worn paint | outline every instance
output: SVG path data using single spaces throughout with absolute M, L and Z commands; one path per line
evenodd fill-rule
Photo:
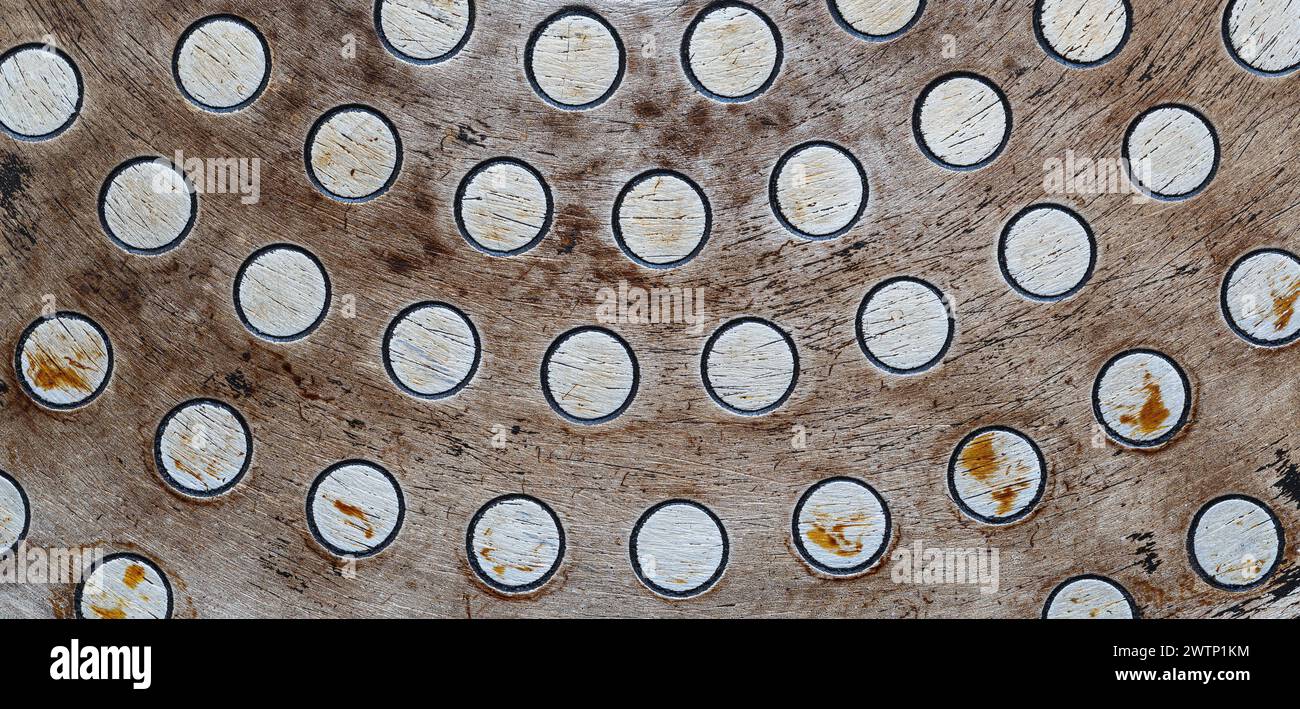
M 964 511 L 980 521 L 996 524 L 1014 520 L 1029 512 L 1043 492 L 1046 474 L 1039 452 L 1029 438 L 1018 432 L 1004 428 L 980 429 L 967 436 L 958 446 L 950 463 L 949 479 L 950 489 Z
M 270 60 L 264 40 L 255 28 L 245 20 L 228 16 L 215 16 L 200 20 L 188 29 L 176 48 L 175 67 L 177 81 L 189 98 L 202 107 L 212 110 L 230 110 L 245 105 L 254 99 L 266 80 L 270 67 Z
M 558 520 L 552 511 L 537 499 L 520 495 L 507 495 L 487 503 L 475 516 L 468 531 L 469 561 L 479 578 L 496 590 L 508 593 L 522 593 L 536 589 L 549 580 L 560 563 L 564 553 L 564 535 Z
M 1218 145 L 1210 126 L 1204 119 L 1184 106 L 1164 105 L 1146 111 L 1133 121 L 1124 140 L 1124 154 L 1129 162 L 1129 174 L 1139 187 L 1158 198 L 1177 199 L 1189 196 L 1204 188 L 1211 179 L 1218 160 Z
M 838 576 L 860 574 L 880 559 L 891 533 L 889 515 L 880 497 L 862 481 L 846 478 L 833 478 L 817 483 L 801 497 L 794 510 L 794 531 L 797 549 L 803 559 L 820 572 Z
M 358 557 L 373 555 L 386 547 L 398 533 L 404 515 L 405 505 L 402 493 L 395 479 L 383 468 L 365 461 L 346 461 L 326 469 L 313 483 L 307 509 L 311 529 L 333 554 Z
M 374 109 L 364 106 L 345 106 L 333 110 L 321 118 L 313 128 L 308 149 L 308 167 L 316 181 L 329 195 L 349 200 L 366 200 L 378 195 L 395 177 L 400 165 L 400 149 L 398 135 L 391 123 Z
M 190 230 L 194 222 L 198 198 L 184 176 L 166 159 L 145 157 L 128 161 L 116 169 L 104 187 L 100 208 L 103 225 L 115 243 L 130 251 L 154 254 L 175 248 Z
M 476 369 L 480 356 L 480 346 L 476 331 L 465 315 L 443 303 L 420 303 L 405 310 L 391 324 L 383 343 L 383 356 L 387 367 L 398 384 L 413 395 L 426 398 L 440 398 L 449 395 L 465 385 Z
M 42 404 L 63 408 L 83 405 L 106 384 L 111 371 L 110 345 L 101 330 L 89 319 L 74 313 L 59 313 L 53 317 L 40 320 L 33 324 L 19 346 L 21 373 L 27 386 Z
M 841 21 L 857 33 L 869 39 L 888 38 L 903 31 L 920 17 L 923 7 L 923 0 L 830 0 L 830 5 Z
M 82 102 L 81 87 L 73 63 L 64 55 L 35 44 L 9 51 L 0 63 L 0 127 L 28 139 L 45 138 L 66 129 L 76 117 Z
M 782 403 L 794 388 L 798 374 L 796 350 L 788 335 L 772 323 L 756 319 L 741 319 L 724 324 L 710 337 L 703 354 L 703 375 L 712 396 L 716 401 L 735 413 L 748 414 L 766 413 Z
M 718 521 L 706 508 L 691 502 L 678 500 L 660 504 L 645 513 L 634 529 L 630 546 L 634 568 L 642 582 L 654 592 L 671 597 L 686 597 L 705 592 L 714 585 L 724 569 L 728 554 L 725 530 Z
M 994 84 L 986 78 L 968 74 L 950 74 L 940 77 L 925 88 L 917 102 L 916 140 L 940 163 L 953 168 L 971 168 L 983 165 L 995 157 L 1007 139 L 1011 124 L 1010 109 Z
M 934 366 L 942 358 L 953 335 L 953 323 L 944 298 L 933 285 L 908 277 L 899 277 L 880 282 L 869 291 L 860 305 L 857 321 L 859 343 L 873 364 L 896 374 L 915 373 Z
M 1035 24 L 1051 51 L 1066 61 L 1084 65 L 1099 63 L 1121 48 L 1131 24 L 1126 0 L 1038 0 L 1035 5 Z
M 859 217 L 867 198 L 867 185 L 856 158 L 845 149 L 835 145 L 819 142 L 799 145 L 787 152 L 777 164 L 772 177 L 770 199 L 778 217 L 797 234 L 810 238 L 829 238 L 839 234 L 853 225 Z
M 582 422 L 598 422 L 618 414 L 630 403 L 637 389 L 637 364 L 630 347 L 611 332 L 603 329 L 591 328 L 572 331 L 560 336 L 547 352 L 543 366 L 543 384 L 552 403 L 570 417 Z
M 1099 374 L 1094 389 L 1097 410 L 1108 433 L 1128 445 L 1152 445 L 1183 424 L 1190 404 L 1190 395 L 1180 370 L 1167 356 L 1152 351 L 1137 350 L 1123 353 L 1110 361 Z
M 586 11 L 566 9 L 547 19 L 529 42 L 527 59 L 529 75 L 544 96 L 561 107 L 580 108 L 601 102 L 616 90 L 623 68 L 623 49 L 615 32 L 598 17 Z
M 1059 299 L 1077 290 L 1089 276 L 1095 259 L 1095 249 L 1089 228 L 1076 214 L 1054 205 L 1035 205 L 1015 215 L 1003 230 L 999 245 L 999 260 L 1009 284 L 1023 295 L 1034 299 L 1049 300 Z
M 754 98 L 774 77 L 781 60 L 778 33 L 769 18 L 751 5 L 728 1 L 711 5 L 700 13 L 689 28 L 683 40 L 687 67 L 694 78 L 709 93 L 724 100 L 746 100 Z
M 115 554 L 105 558 L 78 587 L 79 603 L 77 609 L 80 617 L 96 619 L 119 619 L 164 618 L 170 617 L 173 604 L 172 589 L 164 574 L 152 561 L 135 554 Z
M 324 317 L 330 298 L 328 277 L 321 264 L 310 254 L 300 247 L 280 243 L 254 253 L 241 267 L 236 279 L 236 305 L 243 320 L 258 336 L 270 339 L 296 339 L 306 336 Z
M 467 40 L 470 31 L 473 14 L 472 0 L 379 0 L 376 13 L 380 34 L 400 58 L 419 63 L 431 63 L 448 59 Z
M 1231 0 L 1225 7 L 1225 28 L 1229 46 L 1235 57 L 1255 70 L 1277 74 L 1289 73 L 1300 66 L 1300 15 L 1293 0 Z
M 1136 617 L 1136 610 L 1127 592 L 1112 580 L 1097 576 L 1083 576 L 1065 581 L 1052 591 L 1044 608 L 1043 617 L 1050 619 L 1130 619 Z

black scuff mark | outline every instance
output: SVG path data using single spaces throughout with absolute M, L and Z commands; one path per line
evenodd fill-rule
M 1300 465 L 1290 459 L 1290 450 L 1283 448 L 1278 448 L 1275 452 L 1275 460 L 1256 469 L 1256 472 L 1271 472 L 1279 476 L 1273 486 L 1278 492 L 1278 497 L 1291 503 L 1300 509 Z
M 1137 532 L 1127 535 L 1126 539 L 1138 544 L 1133 553 L 1140 558 L 1137 563 L 1147 574 L 1153 574 L 1159 568 L 1161 561 L 1156 550 L 1156 545 L 1153 532 L 1147 531 L 1145 532 Z

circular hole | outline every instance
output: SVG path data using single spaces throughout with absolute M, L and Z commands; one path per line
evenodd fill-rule
M 477 511 L 470 523 L 466 537 L 467 557 L 477 577 L 490 587 L 500 592 L 513 594 L 530 592 L 546 584 L 558 569 L 565 553 L 565 535 L 559 518 L 551 508 L 540 500 L 527 495 L 513 494 L 494 498 Z
M 554 204 L 550 190 L 541 173 L 525 162 L 511 158 L 495 158 L 476 165 L 460 182 L 454 199 L 454 215 L 460 235 L 474 248 L 493 256 L 514 256 L 530 250 L 540 242 L 549 229 L 553 219 Z
M 31 514 L 30 502 L 24 490 L 17 480 L 4 471 L 0 469 L 0 558 L 15 550 L 26 537 L 30 528 Z
M 926 86 L 917 100 L 913 114 L 913 132 L 918 146 L 927 157 L 941 166 L 953 170 L 975 170 L 990 164 L 1004 149 L 1009 139 L 1012 125 L 1012 114 L 1008 100 L 1000 88 L 984 77 L 968 72 L 954 72 L 938 77 Z
M 746 317 L 730 321 L 717 329 L 706 342 L 701 357 L 701 370 L 704 387 L 714 402 L 729 412 L 742 415 L 764 415 L 781 406 L 789 397 L 796 386 L 799 370 L 799 361 L 796 346 L 790 335 L 772 323 L 756 317 Z
M 1046 464 L 1040 449 L 1032 439 L 1013 429 L 1000 426 L 992 426 L 971 431 L 955 448 L 948 464 L 948 485 L 951 496 L 963 513 L 976 520 L 988 524 L 1007 524 L 1027 516 L 1042 498 L 1046 484 Z
M 138 157 L 121 164 L 112 171 L 102 186 L 98 202 L 98 213 L 102 229 L 114 244 L 128 252 L 139 255 L 156 255 L 175 249 L 192 230 L 198 214 L 198 200 L 192 185 L 183 173 L 168 160 L 158 157 Z
M 1223 38 L 1230 55 L 1246 70 L 1265 76 L 1280 76 L 1288 74 L 1300 67 L 1300 15 L 1289 0 L 1230 0 L 1225 9 L 1222 25 Z
M 778 160 L 769 180 L 769 200 L 776 218 L 785 228 L 799 236 L 814 240 L 835 238 L 845 233 L 858 221 L 866 207 L 869 191 L 866 174 L 859 161 L 843 147 L 824 141 L 814 141 L 795 146 Z
M 593 108 L 605 102 L 615 91 L 622 80 L 625 69 L 625 49 L 616 31 L 603 17 L 583 8 L 566 8 L 548 17 L 530 35 L 525 48 L 525 69 L 528 80 L 539 96 L 550 105 L 567 110 L 583 110 Z
M 692 259 L 703 249 L 711 230 L 712 216 L 710 205 L 701 188 L 686 176 L 669 170 L 652 170 L 634 177 L 620 192 L 614 204 L 612 226 L 615 240 L 624 253 L 633 261 L 643 266 L 659 269 L 679 267 Z
M 1123 48 L 1131 34 L 1132 20 L 1129 0 L 1036 0 L 1033 17 L 1033 28 L 1040 45 L 1049 56 L 1071 67 L 1086 68 L 1100 65 L 1115 57 Z
M 1219 162 L 1219 146 L 1216 132 L 1204 116 L 1190 107 L 1174 104 L 1166 104 L 1149 109 L 1138 116 L 1129 126 L 1122 147 L 1123 157 L 1131 180 L 1147 196 L 1168 201 L 1187 199 L 1201 192 L 1213 178 Z
M 0 127 L 10 136 L 21 141 L 41 141 L 54 138 L 70 127 L 80 113 L 84 97 L 84 87 L 80 73 L 75 63 L 59 49 L 41 44 L 30 43 L 13 47 L 0 56 Z
M 307 497 L 307 517 L 309 528 L 318 543 L 334 555 L 347 558 L 361 558 L 375 555 L 391 544 L 399 532 L 405 513 L 405 502 L 400 486 L 392 474 L 381 466 L 364 460 L 346 460 L 328 467 L 313 482 Z
M 107 556 L 92 569 L 76 587 L 74 608 L 79 619 L 168 619 L 173 614 L 173 594 L 171 585 L 165 574 L 149 559 L 134 553 L 116 553 Z
M 600 327 L 588 326 L 571 330 L 563 334 L 549 346 L 542 361 L 542 388 L 547 401 L 556 412 L 568 421 L 581 424 L 600 424 L 616 418 L 631 404 L 639 386 L 639 364 L 630 346 L 622 337 L 611 331 Z
M 860 304 L 856 320 L 856 332 L 859 345 L 867 358 L 876 367 L 890 373 L 904 375 L 920 373 L 933 367 L 943 359 L 954 337 L 955 323 L 949 310 L 946 298 L 938 288 L 925 281 L 910 277 L 894 277 L 881 282 L 868 291 Z
M 51 409 L 66 410 L 84 406 L 100 395 L 110 380 L 114 362 L 112 346 L 106 333 L 96 322 L 78 313 L 62 311 L 50 317 L 35 320 L 20 334 L 15 356 L 15 370 L 24 391 L 37 403 Z
M 1129 447 L 1152 447 L 1160 445 L 1171 439 L 1185 424 L 1190 409 L 1191 389 L 1187 376 L 1172 359 L 1154 350 L 1134 349 L 1116 355 L 1103 366 L 1097 377 L 1093 390 L 1094 413 L 1111 438 Z
M 687 27 L 682 41 L 681 56 L 683 67 L 692 84 L 704 95 L 721 102 L 742 102 L 751 100 L 768 89 L 778 74 L 783 56 L 782 42 L 778 28 L 767 15 L 753 6 L 742 2 L 724 1 L 714 3 L 703 9 Z
M 903 34 L 913 27 L 920 19 L 926 6 L 926 0 L 828 0 L 828 6 L 835 21 L 844 29 L 858 38 L 875 42 L 887 41 Z
M 328 276 L 321 262 L 310 252 L 292 244 L 273 244 L 255 251 L 241 266 L 236 275 L 234 289 L 234 304 L 240 320 L 248 330 L 258 337 L 275 342 L 288 342 L 305 338 L 324 320 L 331 298 L 331 288 Z
M 176 46 L 173 58 L 173 75 L 179 90 L 191 102 L 203 109 L 214 112 L 232 112 L 247 107 L 261 95 L 269 80 L 271 61 L 270 49 L 263 35 L 248 21 L 234 15 L 222 14 L 199 19 L 183 32 Z
M 1087 574 L 1069 578 L 1054 588 L 1047 598 L 1042 613 L 1043 619 L 1132 619 L 1140 617 L 1135 601 L 1126 589 L 1110 579 L 1097 575 Z
M 1220 303 L 1226 322 L 1235 333 L 1252 344 L 1264 347 L 1280 347 L 1295 341 L 1300 337 L 1300 259 L 1293 253 L 1278 249 L 1261 249 L 1242 256 L 1229 269 L 1222 283 Z
M 1213 500 L 1198 510 L 1189 528 L 1187 544 L 1191 563 L 1196 572 L 1208 583 L 1218 588 L 1231 591 L 1242 591 L 1262 585 L 1275 570 L 1285 550 L 1283 527 L 1274 512 L 1260 501 L 1244 495 L 1226 495 Z
M 635 575 L 650 590 L 662 596 L 675 599 L 687 598 L 701 594 L 713 587 L 724 573 L 729 556 L 729 543 L 722 521 L 710 510 L 695 501 L 676 499 L 662 502 L 652 507 L 641 516 L 633 528 L 629 545 L 631 561 Z
M 435 64 L 449 59 L 462 49 L 471 35 L 475 17 L 475 8 L 473 0 L 376 0 L 374 7 L 374 22 L 379 39 L 388 51 L 403 61 L 421 65 Z
M 792 518 L 792 534 L 795 545 L 802 559 L 818 572 L 839 577 L 853 576 L 864 572 L 879 562 L 888 545 L 892 531 L 890 513 L 884 501 L 876 491 L 864 482 L 849 477 L 836 477 L 819 482 L 805 491 L 796 504 Z
M 1001 233 L 998 245 L 998 263 L 1005 280 L 1018 293 L 1031 300 L 1050 301 L 1061 300 L 1079 291 L 1091 276 L 1096 260 L 1096 243 L 1092 230 L 1084 219 L 1071 209 L 1056 204 L 1036 204 L 1022 210 L 1010 219 Z
M 388 118 L 371 107 L 355 104 L 348 104 L 331 109 L 314 123 L 307 136 L 305 155 L 308 176 L 315 187 L 329 198 L 345 202 L 365 202 L 380 196 L 390 188 L 400 172 L 402 160 L 402 144 L 396 128 Z
M 481 355 L 481 343 L 477 332 L 469 318 L 462 311 L 446 303 L 428 301 L 409 306 L 397 315 L 386 330 L 382 346 L 382 355 L 386 370 L 398 388 L 412 396 L 432 400 L 448 397 L 458 392 L 466 386 L 477 370 Z
M 252 436 L 245 419 L 231 406 L 213 399 L 195 399 L 176 406 L 162 419 L 156 432 L 154 451 L 156 465 L 165 482 L 183 494 L 195 497 L 212 497 L 224 494 L 238 484 L 249 468 L 252 451 Z

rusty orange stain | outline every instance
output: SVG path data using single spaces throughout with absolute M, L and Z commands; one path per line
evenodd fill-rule
M 964 470 L 976 480 L 990 487 L 990 497 L 997 503 L 996 514 L 1000 516 L 1008 514 L 1014 510 L 1019 493 L 1029 488 L 1031 483 L 1021 480 L 995 486 L 993 482 L 994 477 L 1003 476 L 1010 477 L 1017 473 L 1026 473 L 1025 465 L 1017 460 L 1014 471 L 1006 465 L 1007 461 L 996 445 L 996 432 L 990 431 L 978 435 L 963 448 L 960 454 L 960 463 Z
M 344 501 L 336 499 L 333 503 L 334 507 L 340 512 L 345 515 L 360 520 L 364 527 L 357 527 L 362 528 L 365 538 L 369 539 L 374 536 L 374 528 L 365 512 L 359 507 L 346 503 Z
M 1159 383 L 1154 379 L 1149 371 L 1144 371 L 1144 383 L 1142 388 L 1148 396 L 1136 414 L 1124 414 L 1119 417 L 1121 423 L 1135 427 L 1141 434 L 1150 434 L 1159 429 L 1170 415 L 1170 410 L 1165 406 Z
M 996 514 L 1001 515 L 1005 515 L 1009 513 L 1014 509 L 1016 501 L 1020 493 L 1029 487 L 1029 483 L 1024 481 L 1019 482 L 997 488 L 991 491 L 990 495 L 995 502 L 997 502 Z
M 534 567 L 529 565 L 501 563 L 491 557 L 496 550 L 494 548 L 485 546 L 478 551 L 480 555 L 484 560 L 494 564 L 492 571 L 496 576 L 503 576 L 507 569 L 512 568 L 522 573 L 530 573 L 536 570 Z M 485 533 L 485 536 L 490 535 L 491 531 L 489 528 Z
M 123 581 L 128 588 L 135 589 L 145 578 L 145 570 L 140 564 L 131 564 L 126 569 L 123 576 Z
M 28 378 L 41 390 L 59 390 L 91 393 L 94 389 L 79 370 L 90 370 L 94 369 L 71 357 L 63 356 L 67 364 L 60 364 L 52 354 L 40 349 L 28 358 L 26 372 Z
M 125 611 L 122 607 L 107 608 L 91 605 L 91 610 L 98 616 L 103 619 L 125 619 L 126 615 Z
M 1300 278 L 1296 278 L 1292 283 L 1289 290 L 1284 289 L 1282 293 L 1272 292 L 1273 304 L 1274 323 L 1276 330 L 1280 331 L 1286 328 L 1294 315 L 1297 301 L 1300 297 Z
M 850 557 L 854 556 L 861 552 L 863 545 L 862 539 L 850 540 L 845 533 L 850 528 L 867 526 L 865 516 L 859 514 L 838 520 L 833 519 L 826 515 L 814 513 L 817 519 L 807 533 L 808 538 L 822 548 L 839 556 Z

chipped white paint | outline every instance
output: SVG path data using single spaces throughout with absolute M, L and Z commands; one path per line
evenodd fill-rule
M 479 339 L 472 324 L 462 313 L 443 303 L 426 302 L 412 306 L 395 318 L 386 334 L 383 346 L 384 363 L 396 382 L 409 393 L 424 398 L 440 398 L 458 391 L 474 373 L 480 357 Z
M 1181 427 L 1190 403 L 1190 393 L 1185 385 L 1180 371 L 1169 357 L 1149 350 L 1133 350 L 1119 355 L 1106 364 L 1098 375 L 1094 388 L 1094 403 L 1107 433 L 1126 445 L 1142 447 L 1159 444 Z
M 1042 494 L 1046 472 L 1038 450 L 1030 440 L 1021 433 L 1003 427 L 990 427 L 972 432 L 954 449 L 949 466 L 949 489 L 962 511 L 978 521 L 993 524 L 1001 524 L 1016 520 L 1028 513 Z
M 30 508 L 25 495 L 18 483 L 4 471 L 0 471 L 0 558 L 15 548 L 25 536 L 30 518 Z
M 877 285 L 865 296 L 858 313 L 857 332 L 860 345 L 874 365 L 896 374 L 905 374 L 928 369 L 942 358 L 953 334 L 953 324 L 944 298 L 933 286 L 915 279 L 903 277 L 890 279 Z
M 1004 230 L 998 248 L 999 262 L 1010 285 L 1023 295 L 1034 299 L 1051 300 L 1062 298 L 1078 289 L 1090 274 L 1095 258 L 1094 245 L 1088 226 L 1074 213 L 1053 205 L 1035 205 L 1014 216 Z
M 857 159 L 841 147 L 827 143 L 815 142 L 798 146 L 781 158 L 776 167 L 770 185 L 772 202 L 778 218 L 787 227 L 801 236 L 812 238 L 829 238 L 840 234 L 855 222 L 863 210 L 867 197 L 866 178 Z
M 372 463 L 351 459 L 327 468 L 315 481 L 308 498 L 307 512 L 310 529 L 331 553 L 341 556 L 363 557 L 377 553 L 389 544 L 398 533 L 405 511 L 403 496 L 397 483 L 387 471 Z
M 186 96 L 202 108 L 219 111 L 237 110 L 254 101 L 267 80 L 270 60 L 264 40 L 254 27 L 244 20 L 230 16 L 215 16 L 200 20 L 188 29 L 177 46 L 175 60 L 176 80 Z
M 679 174 L 666 171 L 653 171 L 634 178 L 624 189 L 617 202 L 614 215 L 615 235 L 621 247 L 635 260 L 656 267 L 679 265 L 697 253 L 707 237 L 711 225 L 707 200 L 699 188 Z
M 703 378 L 710 395 L 718 403 L 734 413 L 747 414 L 765 414 L 779 406 L 792 391 L 798 376 L 796 351 L 788 336 L 771 323 L 756 319 L 742 319 L 729 322 L 718 329 L 706 343 L 703 355 Z
M 1050 619 L 1131 619 L 1135 617 L 1135 610 L 1126 592 L 1111 580 L 1095 576 L 1085 576 L 1065 581 L 1053 590 L 1045 606 L 1043 617 Z
M 20 138 L 34 140 L 47 139 L 66 129 L 74 120 L 80 109 L 82 100 L 80 80 L 71 61 L 61 54 L 38 45 L 24 45 L 8 51 L 0 61 L 0 126 Z
M 110 177 L 103 190 L 100 213 L 105 230 L 117 245 L 133 253 L 157 254 L 176 248 L 192 227 L 197 207 L 197 198 L 185 177 L 170 163 L 163 159 L 142 158 L 122 164 Z
M 84 405 L 100 393 L 107 384 L 112 368 L 112 349 L 106 335 L 94 322 L 79 314 L 62 312 L 52 317 L 36 320 L 19 340 L 17 363 L 23 386 L 37 402 L 51 408 L 65 409 Z
M 882 501 L 873 489 L 860 481 L 846 478 L 835 478 L 817 483 L 801 497 L 794 510 L 793 531 L 797 549 L 804 560 L 816 570 L 830 575 L 847 576 L 863 572 L 879 561 L 891 535 L 889 515 Z
M 251 458 L 251 442 L 245 424 L 229 406 L 213 400 L 194 400 L 183 404 L 170 412 L 160 424 L 156 437 L 156 463 L 167 482 L 184 493 L 195 496 L 207 497 L 226 493 L 237 484 L 247 469 Z
M 326 113 L 309 134 L 309 169 L 318 186 L 335 198 L 360 201 L 378 196 L 393 180 L 400 165 L 400 147 L 397 133 L 387 119 L 368 107 L 345 106 Z
M 1109 58 L 1120 49 L 1128 31 L 1130 19 L 1126 0 L 1038 0 L 1035 9 L 1035 25 L 1051 52 L 1068 62 L 1080 65 L 1094 65 Z
M 916 140 L 929 155 L 948 168 L 971 169 L 982 166 L 996 157 L 1008 136 L 1011 124 L 1010 109 L 994 85 L 986 79 L 968 74 L 943 76 L 926 88 L 919 99 Z
M 613 93 L 621 79 L 624 57 L 621 43 L 613 29 L 597 16 L 585 10 L 563 10 L 548 19 L 530 39 L 526 50 L 527 74 L 543 97 L 562 108 L 575 109 L 594 107 Z
M 1131 126 L 1125 139 L 1124 152 L 1130 166 L 1130 175 L 1139 187 L 1157 198 L 1175 199 L 1190 196 L 1204 187 L 1212 177 L 1218 160 L 1218 145 L 1211 128 L 1201 117 L 1184 107 L 1176 106 L 1162 106 L 1149 111 L 1138 117 Z
M 1225 32 L 1231 51 L 1236 58 L 1255 70 L 1269 74 L 1286 74 L 1300 67 L 1300 4 L 1295 0 L 1230 0 L 1225 11 Z
M 107 556 L 79 586 L 77 610 L 80 617 L 91 619 L 158 619 L 171 617 L 173 603 L 172 591 L 162 571 L 153 562 L 134 554 L 120 554 Z
M 1191 529 L 1191 550 L 1193 564 L 1217 586 L 1232 588 L 1249 587 L 1261 581 L 1271 574 L 1281 557 L 1281 549 L 1277 519 L 1270 510 L 1255 500 L 1239 496 L 1225 496 L 1209 503 L 1198 512 Z
M 549 192 L 541 176 L 524 163 L 508 159 L 495 159 L 479 165 L 464 178 L 456 198 L 455 215 L 463 235 L 474 247 L 496 255 L 515 255 L 531 248 L 543 237 L 551 222 L 553 206 Z
M 494 589 L 508 593 L 524 593 L 538 588 L 552 576 L 561 561 L 564 550 L 563 532 L 553 512 L 537 499 L 521 495 L 510 495 L 490 501 L 477 513 L 470 526 L 467 553 L 476 575 Z
M 830 7 L 840 21 L 858 34 L 868 39 L 876 40 L 889 38 L 903 31 L 918 18 L 924 7 L 922 0 L 830 0 Z
M 599 423 L 618 415 L 629 404 L 636 391 L 638 374 L 636 360 L 628 345 L 611 332 L 600 328 L 579 328 L 561 335 L 547 351 L 543 364 L 543 383 L 548 400 L 570 419 L 585 423 Z
M 707 7 L 692 23 L 685 36 L 685 63 L 690 74 L 706 92 L 716 98 L 735 101 L 753 99 L 774 79 L 781 60 L 781 50 L 777 33 L 769 18 L 751 6 L 736 2 L 724 2 Z
M 386 44 L 399 58 L 416 63 L 433 63 L 447 59 L 457 51 L 468 38 L 473 15 L 472 0 L 378 0 L 376 14 L 379 32 Z
M 1300 261 L 1295 254 L 1275 249 L 1265 249 L 1247 254 L 1233 264 L 1225 278 L 1221 302 L 1224 314 L 1234 331 L 1253 344 L 1264 346 L 1280 346 L 1300 339 L 1300 276 Z
M 633 530 L 630 543 L 631 558 L 637 577 L 651 590 L 661 595 L 677 598 L 689 597 L 705 592 L 714 585 L 724 572 L 728 554 L 726 535 L 721 523 L 701 505 L 683 500 L 672 500 L 652 507 L 639 520 Z
M 264 248 L 253 254 L 242 266 L 236 278 L 235 304 L 242 321 L 257 336 L 272 340 L 292 340 L 304 337 L 324 318 L 330 297 L 328 277 L 317 260 L 299 247 L 282 244 Z

